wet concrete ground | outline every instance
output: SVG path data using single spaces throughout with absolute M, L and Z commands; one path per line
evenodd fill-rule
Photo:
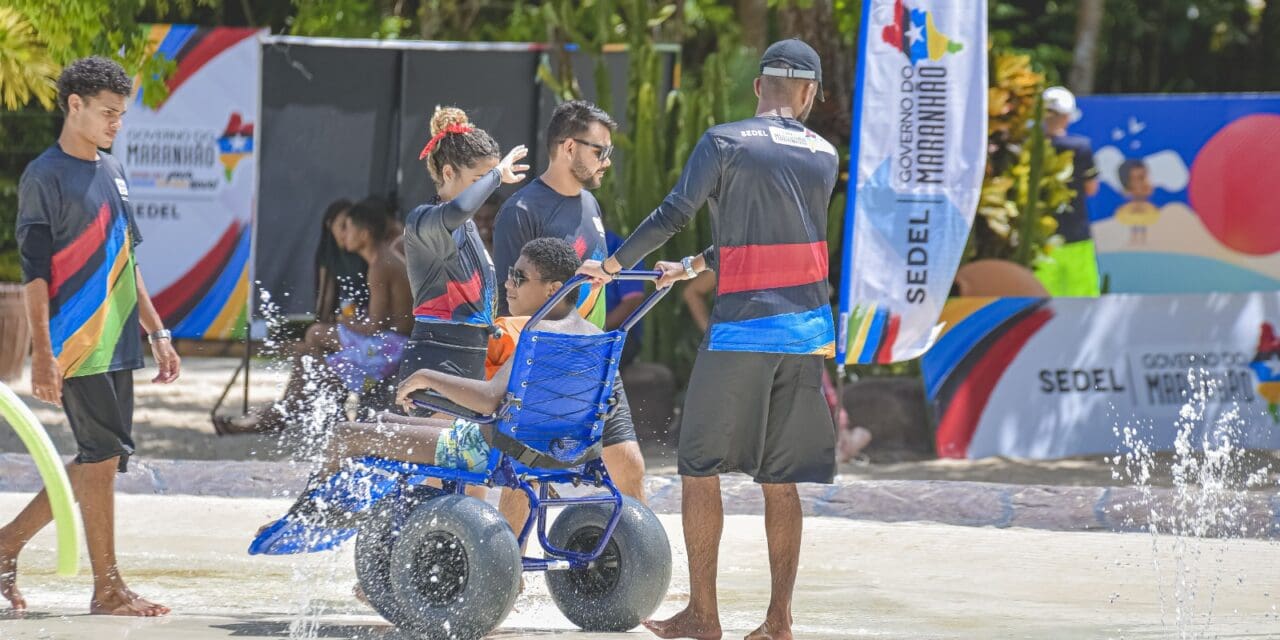
M 808 518 L 794 612 L 798 638 L 1280 638 L 1280 543 L 1264 540 L 1183 540 L 1152 538 L 1149 534 L 1075 533 L 911 523 L 883 523 L 834 518 Z M 237 638 L 403 638 L 349 595 L 355 581 L 350 548 L 337 553 L 277 558 L 249 557 L 244 550 L 254 529 L 287 508 L 286 500 L 176 496 L 119 495 L 118 534 L 122 569 L 135 590 L 176 610 L 170 617 L 151 621 L 86 616 L 90 577 L 60 578 L 53 574 L 53 531 L 43 532 L 21 559 L 21 582 L 32 611 L 21 619 L 0 614 L 0 638 L 130 640 Z M 759 623 L 768 599 L 768 576 L 762 519 L 754 514 L 728 516 L 720 564 L 720 596 L 726 638 L 741 637 Z M 646 638 L 644 630 L 612 635 L 579 633 L 556 611 L 539 576 L 534 578 L 496 638 Z M 658 615 L 679 611 L 689 594 L 679 516 L 661 516 L 673 544 L 675 563 L 672 587 Z M 30 494 L 2 493 L 0 515 L 15 514 Z

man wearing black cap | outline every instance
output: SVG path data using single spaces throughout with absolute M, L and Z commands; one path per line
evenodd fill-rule
M 606 283 L 623 267 L 635 264 L 685 226 L 704 203 L 709 203 L 714 244 L 701 254 L 655 265 L 664 272 L 660 285 L 691 278 L 709 267 L 718 272 L 717 295 L 709 330 L 695 362 L 686 397 L 679 442 L 679 471 L 683 479 L 682 512 L 690 572 L 690 601 L 686 609 L 668 620 L 644 623 L 658 637 L 721 638 L 715 582 L 723 515 L 718 473 L 746 472 L 762 485 L 772 581 L 771 599 L 764 623 L 748 639 L 791 639 L 791 602 L 800 549 L 802 513 L 795 482 L 831 483 L 835 472 L 834 427 L 821 391 L 822 360 L 834 353 L 834 325 L 828 301 L 827 211 L 839 164 L 834 147 L 801 124 L 821 92 L 821 66 L 817 53 L 800 39 L 776 42 L 765 53 L 754 86 L 759 99 L 756 117 L 710 128 L 696 145 L 677 184 L 665 200 L 607 260 L 585 262 L 580 272 Z

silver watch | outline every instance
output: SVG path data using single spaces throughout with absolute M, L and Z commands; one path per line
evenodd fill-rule
M 147 335 L 149 343 L 154 344 L 161 340 L 172 340 L 172 334 L 170 330 L 166 329 L 161 329 Z
M 693 267 L 693 256 L 687 256 L 681 260 L 681 264 L 684 268 L 687 279 L 692 279 L 697 277 L 698 273 Z

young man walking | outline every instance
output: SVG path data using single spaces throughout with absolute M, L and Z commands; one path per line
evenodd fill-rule
M 59 104 L 67 116 L 57 143 L 28 165 L 20 181 L 17 235 L 24 277 L 28 320 L 32 329 L 32 388 L 36 398 L 63 407 L 79 449 L 66 471 L 81 510 L 93 575 L 90 613 L 129 616 L 163 616 L 170 610 L 129 590 L 116 564 L 114 537 L 114 474 L 125 471 L 132 452 L 133 370 L 143 367 L 140 326 L 147 332 L 160 372 L 152 382 L 166 384 L 179 378 L 180 361 L 147 292 L 135 261 L 135 248 L 141 240 L 128 200 L 128 188 L 120 162 L 99 149 L 110 148 L 120 129 L 133 84 L 120 65 L 98 56 L 72 62 L 58 80 Z M 16 585 L 17 557 L 28 541 L 52 519 L 48 497 L 42 490 L 0 533 L 0 593 L 14 609 L 26 609 L 26 602 Z

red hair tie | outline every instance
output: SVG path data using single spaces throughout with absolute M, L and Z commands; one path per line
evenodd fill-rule
M 455 123 L 447 126 L 442 130 L 431 138 L 420 153 L 419 160 L 423 160 L 431 153 L 442 138 L 448 134 L 466 134 L 475 130 L 471 125 Z

